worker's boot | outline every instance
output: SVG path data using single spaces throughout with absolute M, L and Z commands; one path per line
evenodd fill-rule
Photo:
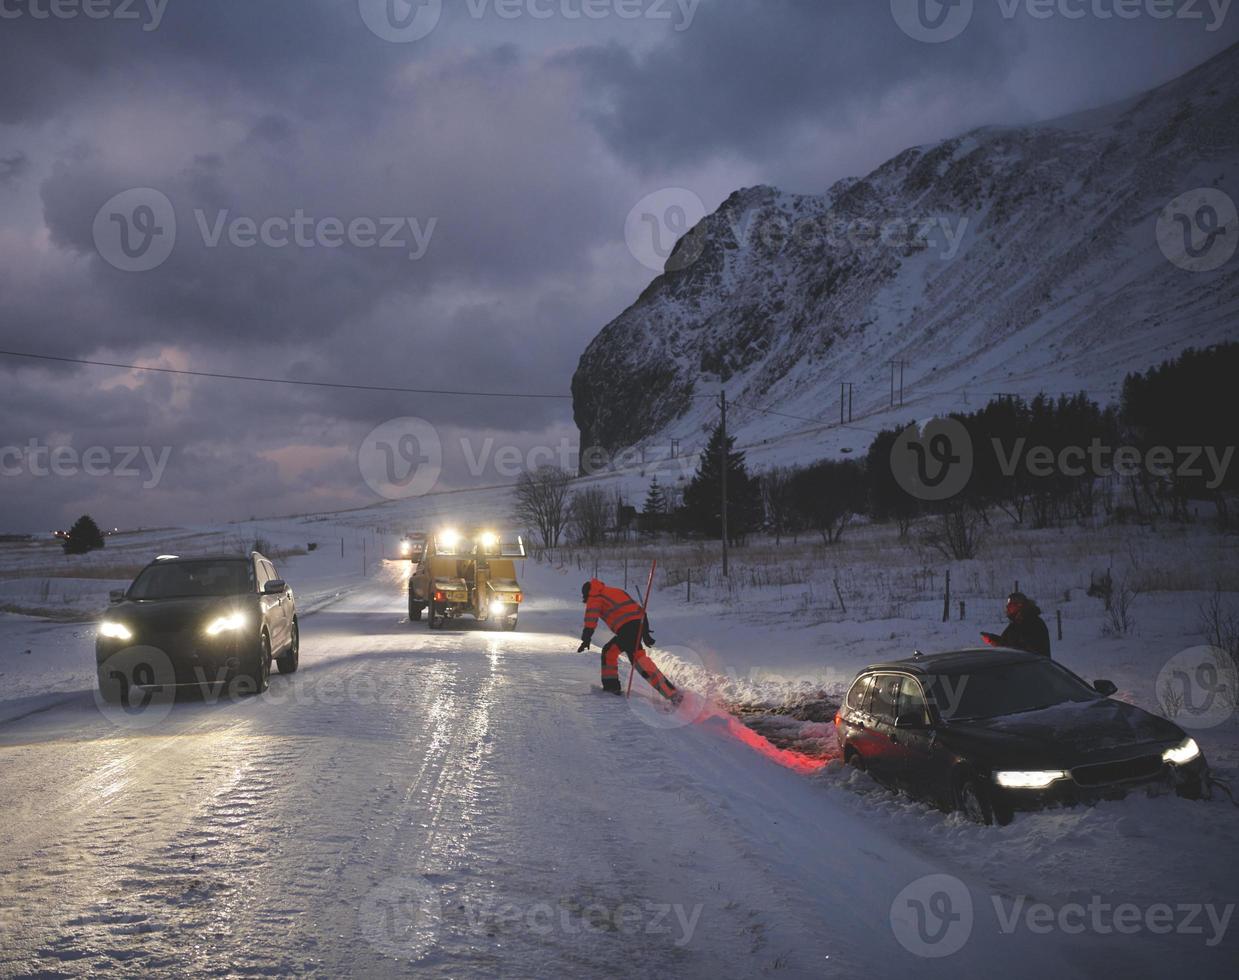
M 617 695 L 622 695 L 623 691 L 622 687 L 618 679 L 604 678 L 602 682 L 603 691 L 609 693 Z

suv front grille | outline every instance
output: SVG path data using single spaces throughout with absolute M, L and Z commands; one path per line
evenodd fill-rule
M 1075 782 L 1081 786 L 1092 787 L 1103 786 L 1153 777 L 1161 770 L 1163 763 L 1161 756 L 1157 754 L 1112 762 L 1079 766 L 1070 771 Z

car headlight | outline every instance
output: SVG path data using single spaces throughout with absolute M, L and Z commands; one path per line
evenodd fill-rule
M 1054 782 L 1068 777 L 1068 773 L 1063 770 L 1037 770 L 1035 771 L 1000 771 L 995 773 L 995 781 L 1004 788 L 1019 789 L 1044 789 Z
M 112 621 L 105 621 L 100 624 L 98 632 L 100 636 L 124 640 L 128 640 L 132 638 L 132 632 L 123 624 Z
M 1164 762 L 1177 766 L 1186 764 L 1199 757 L 1201 753 L 1198 745 L 1193 738 L 1187 737 L 1179 744 L 1164 751 L 1162 757 Z
M 217 618 L 208 625 L 205 632 L 210 636 L 216 636 L 222 633 L 241 629 L 246 625 L 247 619 L 244 613 L 236 612 Z

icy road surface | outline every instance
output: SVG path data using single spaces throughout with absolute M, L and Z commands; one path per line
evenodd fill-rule
M 998 933 L 989 894 L 971 882 L 962 896 L 924 876 L 948 872 L 828 798 L 818 785 L 734 737 L 722 719 L 664 727 L 648 709 L 592 693 L 598 657 L 574 654 L 580 607 L 534 596 L 516 634 L 463 629 L 433 633 L 407 621 L 396 571 L 303 621 L 302 669 L 292 677 L 275 676 L 268 696 L 227 703 L 178 703 L 163 719 L 105 717 L 88 691 L 0 726 L 0 975 L 585 977 L 846 976 L 1028 976 L 1145 975 L 1152 938 Z M 1223 975 L 1226 958 L 1198 943 L 1186 963 L 1203 975 Z M 950 957 L 916 956 L 918 935 L 924 952 L 940 953 L 964 938 Z M 914 922 L 919 907 L 950 914 Z M 939 927 L 956 931 L 944 946 L 933 941 Z M 892 903 L 905 911 L 893 928 Z

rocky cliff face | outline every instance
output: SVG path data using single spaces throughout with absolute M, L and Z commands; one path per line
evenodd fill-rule
M 680 240 L 660 276 L 588 345 L 573 379 L 574 412 L 584 445 L 617 449 L 681 439 L 691 448 L 714 419 L 713 396 L 723 384 L 736 407 L 734 428 L 743 444 L 760 448 L 796 431 L 798 459 L 832 454 L 840 439 L 814 420 L 839 420 L 840 382 L 852 382 L 856 425 L 870 432 L 889 424 L 982 403 L 997 392 L 1087 391 L 1100 400 L 1113 399 L 1123 376 L 1180 351 L 1239 336 L 1239 260 L 1234 205 L 1239 199 L 1239 53 L 1237 46 L 1173 82 L 1125 103 L 1027 128 L 987 128 L 899 154 L 863 179 L 842 180 L 822 196 L 794 195 L 765 186 L 740 190 Z M 890 411 L 890 361 L 904 362 L 905 407 Z M 870 437 L 854 432 L 848 443 L 863 444 Z

